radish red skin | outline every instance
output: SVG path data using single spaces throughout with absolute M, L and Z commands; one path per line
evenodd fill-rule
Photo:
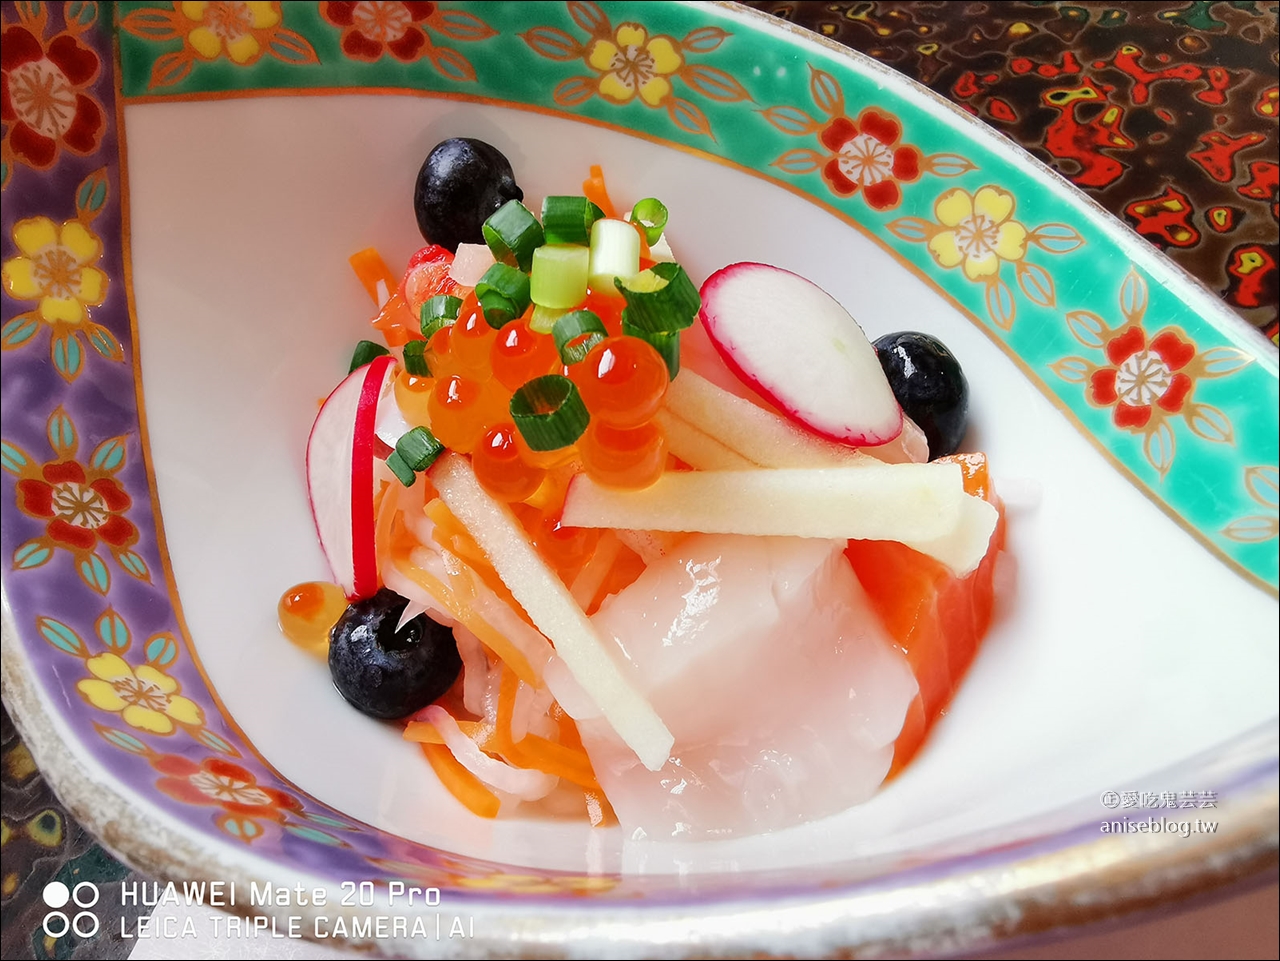
M 353 593 L 356 598 L 366 598 L 376 593 L 379 586 L 376 560 L 375 519 L 373 500 L 373 465 L 376 412 L 385 377 L 393 361 L 392 357 L 382 357 L 371 363 L 363 384 L 356 420 L 352 457 L 352 490 L 351 513 L 352 517 Z
M 786 417 L 806 430 L 833 441 L 853 447 L 876 447 L 894 440 L 902 431 L 902 413 L 895 400 L 893 405 L 896 415 L 892 422 L 879 425 L 880 429 L 861 427 L 834 429 L 825 427 L 795 408 L 793 402 L 766 384 L 739 360 L 720 328 L 721 321 L 715 308 L 718 289 L 725 283 L 741 279 L 743 272 L 757 270 L 764 274 L 780 274 L 803 282 L 838 304 L 816 285 L 801 276 L 777 267 L 753 262 L 741 262 L 723 267 L 711 275 L 702 286 L 700 318 L 708 336 L 725 365 L 745 384 Z M 788 362 L 803 369 L 803 358 L 791 357 Z M 850 321 L 861 337 L 867 339 L 851 316 Z M 892 394 L 886 381 L 883 386 L 891 398 Z M 875 348 L 870 348 L 873 361 Z M 884 376 L 880 369 L 874 373 Z
M 387 377 L 394 367 L 394 357 L 384 356 L 375 359 L 343 380 L 326 399 L 313 425 L 307 451 L 307 474 L 313 518 L 321 544 L 335 580 L 351 598 L 370 596 L 379 589 L 374 539 L 373 466 L 377 405 Z M 341 503 L 333 504 L 333 497 L 317 490 L 312 478 L 315 470 L 329 477 L 334 470 L 346 471 L 352 486 L 340 497 Z M 352 430 L 350 447 L 325 445 L 320 427 L 327 414 L 330 420 L 324 424 L 331 429 L 334 416 L 348 421 Z M 321 515 L 332 518 L 335 506 L 348 516 L 341 519 L 350 529 L 349 557 L 344 545 L 326 538 Z M 349 394 L 356 378 L 361 377 L 353 411 L 348 398 L 344 410 L 334 409 L 335 395 L 344 390 Z M 318 455 L 325 463 L 313 464 Z

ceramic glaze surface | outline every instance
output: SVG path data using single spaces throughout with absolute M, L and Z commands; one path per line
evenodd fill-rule
M 4 161 L 3 500 L 6 684 L 29 686 L 76 764 L 167 831 L 192 838 L 205 861 L 260 877 L 409 878 L 491 905 L 593 898 L 607 903 L 734 905 L 735 899 L 859 890 L 860 883 L 985 863 L 995 843 L 1062 851 L 1096 833 L 1096 797 L 1239 739 L 1277 715 L 1276 355 L 1171 267 L 1023 156 L 882 70 L 717 6 L 624 4 L 118 4 L 118 63 L 104 5 L 5 5 L 6 82 L 14 89 L 45 76 L 58 96 L 8 126 Z M 970 446 L 987 450 L 1007 494 L 1019 584 L 946 718 L 916 762 L 865 806 L 779 835 L 700 845 L 641 843 L 574 825 L 471 818 L 444 793 L 412 744 L 344 707 L 321 666 L 282 641 L 273 618 L 283 588 L 326 574 L 307 506 L 301 455 L 316 403 L 340 377 L 369 310 L 345 257 L 371 244 L 399 264 L 420 244 L 408 201 L 420 158 L 444 136 L 480 136 L 508 154 L 528 198 L 575 191 L 589 163 L 603 163 L 619 200 L 660 195 L 672 211 L 671 242 L 696 279 L 735 259 L 771 262 L 813 278 L 876 335 L 909 326 L 937 333 L 964 362 L 974 392 Z M 1218 789 L 1209 772 L 1169 790 Z

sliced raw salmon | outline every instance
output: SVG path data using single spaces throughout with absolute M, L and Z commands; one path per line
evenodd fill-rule
M 902 648 L 919 684 L 919 693 L 910 707 L 896 745 L 890 777 L 902 768 L 920 748 L 934 723 L 945 710 L 968 669 L 989 626 L 993 610 L 995 562 L 1004 542 L 1004 515 L 1000 503 L 992 495 L 985 455 L 976 452 L 939 459 L 960 463 L 967 492 L 993 502 L 1001 514 L 987 552 L 976 570 L 958 579 L 940 562 L 894 541 L 850 541 L 845 552 L 890 636 Z

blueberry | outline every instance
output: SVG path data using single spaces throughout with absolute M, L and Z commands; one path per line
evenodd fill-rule
M 420 614 L 397 631 L 396 626 L 408 603 L 406 599 L 385 587 L 374 596 L 351 603 L 330 633 L 329 663 L 332 680 L 343 697 L 361 712 L 374 718 L 399 719 L 428 705 L 446 692 L 458 677 L 462 665 L 451 630 Z
M 483 141 L 466 138 L 452 138 L 437 144 L 428 155 L 419 172 L 414 193 L 414 209 L 420 231 L 426 240 L 455 252 L 459 243 L 483 243 L 482 226 L 485 220 L 509 200 L 523 200 L 523 190 L 516 184 L 510 163 L 498 149 Z
M 931 459 L 951 454 L 958 450 L 966 429 L 969 391 L 967 381 L 958 361 L 946 346 L 926 333 L 906 331 L 885 335 L 874 342 L 882 366 L 895 396 L 903 410 L 923 431 L 928 441 Z

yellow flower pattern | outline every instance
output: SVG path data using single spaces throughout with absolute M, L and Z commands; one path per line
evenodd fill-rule
M 959 187 L 945 193 L 935 203 L 935 216 L 945 229 L 938 231 L 929 241 L 928 248 L 938 264 L 947 269 L 961 266 L 966 277 L 972 281 L 982 280 L 998 273 L 1001 261 L 1020 261 L 1027 252 L 1027 228 L 1013 218 L 1015 200 L 1011 194 L 994 186 L 984 186 L 972 195 Z
M 586 40 L 552 26 L 536 26 L 519 36 L 538 56 L 558 62 L 581 61 L 592 73 L 567 77 L 552 90 L 552 99 L 559 107 L 573 107 L 597 97 L 617 106 L 639 103 L 647 107 L 664 110 L 676 126 L 687 132 L 714 138 L 710 120 L 696 102 L 677 95 L 676 80 L 695 93 L 715 102 L 729 103 L 753 100 L 742 83 L 726 71 L 702 62 L 692 62 L 691 57 L 717 50 L 732 35 L 718 26 L 705 26 L 693 29 L 680 39 L 664 34 L 653 35 L 644 24 L 629 21 L 614 27 L 604 8 L 590 0 L 576 0 L 567 5 L 569 15 L 577 27 L 588 35 Z
M 956 187 L 941 194 L 933 204 L 934 221 L 916 217 L 901 217 L 886 224 L 887 230 L 902 241 L 925 244 L 935 264 L 948 271 L 959 267 L 967 280 L 984 285 L 987 314 L 998 329 L 1010 330 L 1017 314 L 1017 302 L 1012 288 L 1001 275 L 1004 264 L 1012 264 L 1018 288 L 1034 304 L 1052 309 L 1056 304 L 1056 286 L 1051 272 L 1027 258 L 1032 246 L 1050 255 L 1072 252 L 1084 244 L 1084 239 L 1071 225 L 1048 222 L 1031 229 L 1015 217 L 1017 202 L 1014 193 L 989 183 L 972 192 Z
M 163 735 L 172 734 L 176 724 L 195 726 L 203 725 L 203 713 L 195 702 L 179 694 L 179 683 L 149 664 L 133 667 L 115 653 L 108 652 L 85 659 L 85 665 L 92 677 L 78 681 L 76 687 L 86 701 L 99 709 L 120 714 L 125 723 L 137 729 Z
M 0 349 L 12 351 L 32 342 L 38 332 L 50 329 L 50 361 L 65 381 L 74 381 L 85 368 L 85 342 L 104 358 L 118 362 L 123 360 L 123 348 L 112 332 L 92 319 L 92 311 L 106 301 L 110 286 L 108 274 L 98 266 L 105 246 L 91 225 L 107 204 L 110 181 L 105 167 L 90 174 L 75 189 L 75 219 L 61 221 L 42 215 L 16 220 L 9 232 L 15 255 L 0 264 L 0 285 L 11 298 L 31 304 L 32 308 L 13 315 L 0 329 Z
M 586 59 L 589 65 L 601 73 L 598 89 L 601 96 L 616 103 L 626 103 L 636 96 L 650 106 L 657 107 L 672 95 L 672 85 L 668 77 L 678 71 L 684 63 L 675 39 L 665 36 L 649 37 L 645 28 L 637 23 L 620 24 L 613 39 L 594 39 L 589 46 Z
M 88 307 L 101 305 L 106 295 L 109 281 L 106 273 L 95 266 L 102 256 L 103 246 L 97 235 L 78 219 L 59 224 L 47 217 L 39 216 L 19 221 L 13 228 L 11 237 L 20 255 L 4 262 L 0 272 L 6 292 L 15 299 L 38 302 L 37 313 L 44 323 L 82 324 L 88 317 Z
M 187 35 L 188 42 L 201 58 L 212 61 L 224 54 L 234 63 L 243 65 L 255 62 L 262 54 L 262 46 L 252 31 L 269 29 L 280 23 L 281 15 L 275 4 L 259 0 L 187 0 L 180 4 L 180 12 L 185 18 L 198 24 Z
M 318 58 L 309 41 L 300 34 L 283 26 L 284 8 L 278 0 L 175 0 L 171 9 L 144 7 L 127 12 L 119 21 L 120 30 L 135 37 L 154 42 L 180 41 L 181 47 L 157 56 L 152 66 L 149 89 L 179 84 L 190 75 L 195 63 L 225 60 L 237 66 L 251 66 L 267 55 L 289 65 L 306 65 L 318 63 Z

